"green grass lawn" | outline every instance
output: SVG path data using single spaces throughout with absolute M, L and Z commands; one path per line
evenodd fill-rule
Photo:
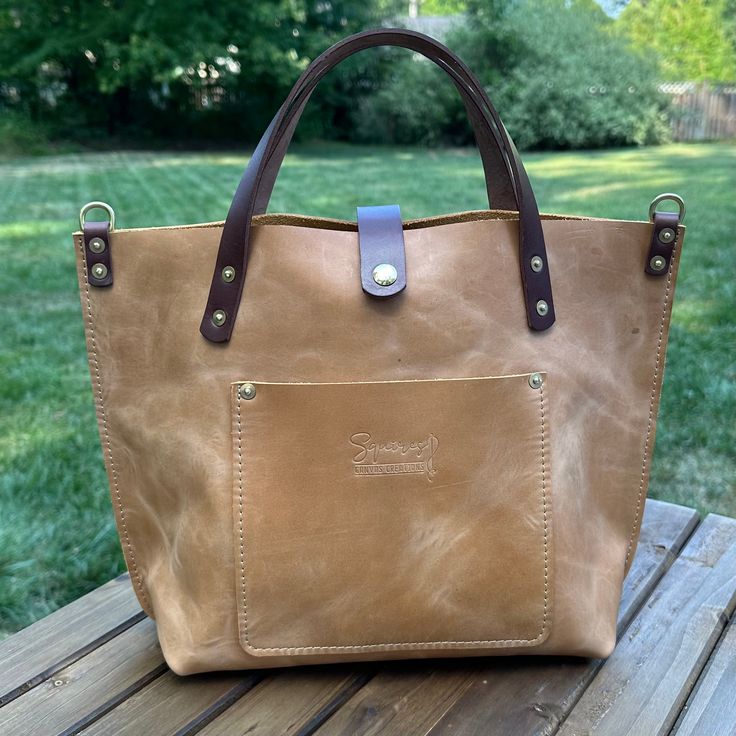
M 0 161 L 0 516 L 0 635 L 16 630 L 122 571 L 123 565 L 114 526 L 94 414 L 70 234 L 76 228 L 79 206 L 95 198 L 113 204 L 120 228 L 222 220 L 247 157 L 239 154 L 103 153 Z M 735 374 L 736 250 L 736 147 L 723 145 L 673 145 L 668 147 L 596 152 L 533 154 L 525 156 L 542 211 L 614 218 L 646 219 L 649 200 L 662 191 L 676 191 L 686 199 L 688 233 L 677 290 L 650 490 L 655 497 L 736 516 L 736 378 Z M 297 148 L 284 164 L 270 210 L 353 218 L 356 204 L 400 203 L 405 218 L 485 207 L 481 164 L 473 151 L 405 149 L 328 145 Z

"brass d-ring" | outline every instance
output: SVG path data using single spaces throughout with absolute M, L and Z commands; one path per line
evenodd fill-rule
M 109 226 L 110 231 L 115 230 L 115 214 L 113 208 L 107 203 L 100 201 L 93 201 L 86 204 L 81 208 L 79 217 L 80 225 L 80 229 L 84 230 L 85 217 L 88 212 L 93 209 L 102 209 L 108 214 Z
M 674 193 L 663 193 L 654 198 L 651 203 L 649 209 L 649 220 L 653 223 L 656 210 L 658 204 L 664 201 L 671 201 L 677 204 L 679 211 L 679 220 L 681 223 L 684 219 L 685 213 L 685 204 L 683 199 L 678 195 Z

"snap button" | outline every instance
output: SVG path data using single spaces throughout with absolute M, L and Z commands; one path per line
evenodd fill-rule
M 389 286 L 395 283 L 398 277 L 397 269 L 391 264 L 387 263 L 383 263 L 378 265 L 373 269 L 372 274 L 373 279 L 379 286 Z

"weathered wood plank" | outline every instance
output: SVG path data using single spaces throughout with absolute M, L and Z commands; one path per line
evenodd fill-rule
M 84 736 L 142 736 L 169 736 L 197 731 L 188 727 L 194 721 L 200 726 L 217 716 L 249 690 L 263 677 L 259 672 L 253 672 L 245 675 L 221 674 L 197 675 L 180 678 L 169 670 L 142 690 L 133 695 L 83 731 Z
M 51 679 L 34 688 L 0 710 L 0 733 L 4 736 L 27 736 L 32 722 L 34 736 L 54 736 L 67 731 L 78 732 L 80 728 L 110 710 L 136 690 L 148 683 L 166 669 L 156 636 L 154 622 L 146 618 L 67 667 L 56 672 Z
M 144 618 L 127 574 L 115 579 L 12 636 L 0 643 L 0 708 L 46 679 L 54 672 L 70 664 Z
M 668 733 L 723 631 L 726 622 L 736 606 L 736 520 L 710 514 L 702 523 L 622 638 L 613 654 L 602 667 L 560 729 L 560 736 L 594 735 L 599 736 L 633 734 L 651 736 Z
M 316 732 L 320 736 L 339 734 L 349 736 L 371 736 L 375 734 L 405 736 L 409 734 L 425 734 L 465 691 L 472 681 L 473 669 L 452 663 L 440 664 L 430 668 L 423 662 L 393 663 L 364 686 Z
M 624 582 L 618 620 L 618 629 L 619 635 L 629 623 L 634 614 L 646 600 L 660 579 L 673 562 L 698 523 L 698 515 L 695 509 L 650 499 L 646 503 L 639 543 L 634 561 Z
M 472 686 L 463 697 L 431 732 L 433 736 L 466 736 L 486 734 L 490 731 L 546 736 L 554 732 L 566 713 L 571 709 L 602 664 L 601 660 L 583 660 L 572 658 L 517 658 L 507 660 L 496 660 L 478 673 Z M 624 585 L 618 619 L 618 631 L 623 631 L 675 558 L 697 523 L 697 513 L 692 509 L 652 500 L 647 500 L 640 539 L 636 555 Z
M 444 665 L 439 671 L 431 672 L 426 663 L 418 678 L 432 679 L 428 694 L 430 701 L 438 683 L 446 679 L 455 696 L 454 702 L 443 701 L 430 711 L 434 719 L 424 732 L 412 725 L 409 701 L 427 702 L 420 682 L 407 681 L 404 692 L 398 692 L 389 670 L 386 675 L 387 685 L 382 691 L 383 674 L 378 675 L 369 685 L 367 701 L 360 691 L 319 733 L 336 733 L 336 717 L 343 718 L 352 709 L 359 711 L 363 722 L 370 723 L 371 718 L 380 719 L 383 712 L 390 712 L 398 699 L 404 710 L 392 716 L 393 727 L 404 734 L 422 733 L 463 735 L 496 733 L 543 734 L 553 732 L 563 716 L 573 705 L 600 665 L 598 661 L 556 658 L 513 658 L 462 660 Z M 640 544 L 630 574 L 626 579 L 619 616 L 620 627 L 625 626 L 667 568 L 697 523 L 697 514 L 691 509 L 650 500 L 646 507 Z M 469 677 L 459 689 L 455 680 Z
M 736 619 L 732 619 L 727 631 L 710 660 L 690 700 L 685 707 L 674 733 L 678 736 L 702 736 L 712 734 L 723 736 L 736 736 Z
M 315 727 L 325 720 L 368 679 L 368 675 L 360 672 L 359 668 L 331 667 L 309 667 L 285 671 L 266 678 L 198 733 L 202 736 L 235 736 L 242 733 L 251 736 L 269 736 L 276 734 L 287 736 L 313 731 Z

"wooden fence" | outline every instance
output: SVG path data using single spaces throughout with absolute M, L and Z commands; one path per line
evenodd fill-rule
M 722 140 L 736 138 L 736 84 L 711 85 L 703 83 L 678 82 L 659 85 L 661 91 L 672 96 L 673 107 L 670 118 L 672 129 L 673 140 L 680 141 Z

